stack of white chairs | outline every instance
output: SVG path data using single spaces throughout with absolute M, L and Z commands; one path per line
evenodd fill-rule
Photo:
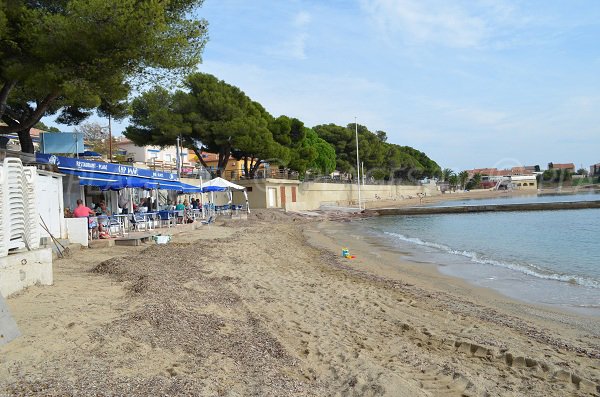
M 31 250 L 39 248 L 40 237 L 39 226 L 39 218 L 35 198 L 35 180 L 37 175 L 35 167 L 23 167 L 19 158 L 6 158 L 2 165 L 2 176 L 1 221 L 3 237 L 0 247 L 0 254 L 6 255 L 6 251 L 26 247 Z
M 37 206 L 36 191 L 37 175 L 37 171 L 35 167 L 23 167 L 23 192 L 25 212 L 25 244 L 30 249 L 38 249 L 40 245 L 40 239 L 41 235 L 40 230 L 40 218 Z
M 4 185 L 5 174 L 4 167 L 0 166 L 0 257 L 8 256 L 8 247 L 6 244 L 5 237 L 8 231 L 8 229 L 4 212 L 4 201 L 6 200 L 6 196 L 5 192 Z

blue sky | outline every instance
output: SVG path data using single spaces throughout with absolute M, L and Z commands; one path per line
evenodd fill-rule
M 207 0 L 197 14 L 209 20 L 209 39 L 199 71 L 210 73 L 240 88 L 275 116 L 283 114 L 301 119 L 309 126 L 325 123 L 348 124 L 356 117 L 372 131 L 386 130 L 390 142 L 414 147 L 425 152 L 442 166 L 458 170 L 478 167 L 504 167 L 539 164 L 544 168 L 548 162 L 570 162 L 586 167 L 599 161 L 600 91 L 600 1 L 424 0 L 253 0 Z

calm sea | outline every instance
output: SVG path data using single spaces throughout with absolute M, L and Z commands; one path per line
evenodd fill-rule
M 511 297 L 535 303 L 559 306 L 600 316 L 600 209 L 458 214 L 417 216 L 394 216 L 373 218 L 359 223 L 361 231 L 409 255 L 411 260 L 438 264 L 443 273 L 464 278 L 477 285 L 495 289 Z M 561 201 L 600 200 L 600 194 L 512 197 L 487 200 L 472 200 L 443 203 L 437 205 L 463 205 Z

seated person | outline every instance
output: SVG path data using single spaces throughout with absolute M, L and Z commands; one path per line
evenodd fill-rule
M 74 217 L 78 218 L 89 217 L 93 217 L 88 219 L 88 228 L 92 229 L 98 228 L 99 233 L 103 232 L 102 225 L 98 223 L 96 218 L 94 218 L 96 214 L 94 211 L 84 205 L 82 200 L 78 198 L 77 202 L 77 206 L 73 212 Z
M 101 201 L 99 205 L 99 207 L 96 211 L 97 216 L 98 215 L 101 215 L 110 216 L 111 214 L 107 207 L 105 202 L 103 201 Z
M 78 198 L 77 202 L 77 206 L 73 212 L 74 217 L 83 217 L 94 216 L 95 212 L 89 208 L 84 205 L 82 200 Z
M 97 216 L 110 217 L 111 213 L 108 209 L 105 202 L 101 201 L 99 205 L 99 209 L 96 212 Z M 110 238 L 109 234 L 108 233 L 103 231 L 103 226 L 102 222 L 106 222 L 107 226 L 110 225 L 110 220 L 105 219 L 107 218 L 102 218 L 98 223 L 99 237 L 102 238 Z
M 184 221 L 184 215 L 186 207 L 186 205 L 180 201 L 178 201 L 178 203 L 175 208 L 175 209 L 177 212 L 177 222 L 179 223 L 183 223 Z
M 149 209 L 148 200 L 144 199 L 142 199 L 138 207 L 138 212 L 140 212 L 144 213 L 149 211 Z

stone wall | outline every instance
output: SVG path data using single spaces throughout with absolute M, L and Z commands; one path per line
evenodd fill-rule
M 250 208 L 279 208 L 296 211 L 309 210 L 316 210 L 324 206 L 338 206 L 342 207 L 357 206 L 358 200 L 358 188 L 356 184 L 303 182 L 289 180 L 267 179 L 258 179 L 254 180 L 241 181 L 237 183 L 251 189 L 248 193 Z M 398 201 L 412 197 L 417 197 L 418 194 L 435 195 L 440 193 L 434 184 L 420 186 L 388 185 L 361 185 L 361 201 L 367 208 L 376 206 L 381 203 Z M 240 205 L 239 199 L 234 196 L 234 202 Z M 275 205 L 271 205 L 274 201 Z

